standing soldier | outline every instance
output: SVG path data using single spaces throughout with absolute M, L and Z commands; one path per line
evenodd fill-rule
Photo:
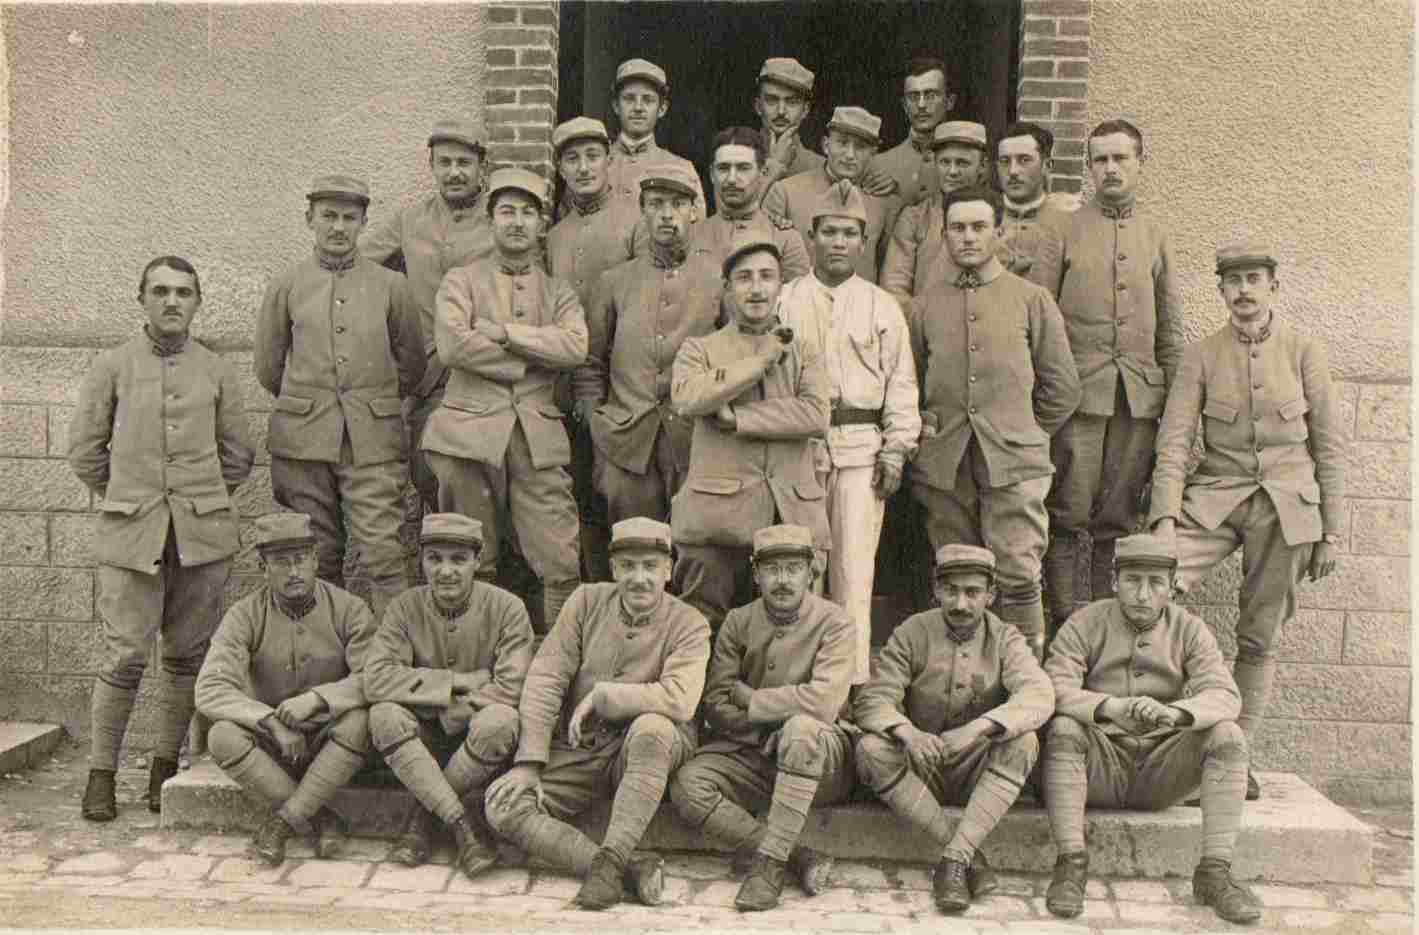
M 807 147 L 800 135 L 800 127 L 812 105 L 815 74 L 793 58 L 777 57 L 765 60 L 759 73 L 753 108 L 761 123 L 763 144 L 767 150 L 759 165 L 764 181 L 755 194 L 755 204 L 775 181 L 820 168 L 825 158 Z M 724 203 L 717 199 L 717 206 L 723 211 Z M 715 151 L 724 144 L 716 142 Z
M 365 763 L 370 749 L 369 721 L 361 672 L 375 622 L 366 604 L 356 596 L 317 578 L 316 542 L 310 517 L 296 513 L 271 513 L 255 521 L 255 543 L 266 584 L 234 604 L 222 620 L 196 682 L 197 707 L 212 723 L 208 747 L 223 771 L 249 793 L 275 809 L 258 828 L 249 851 L 273 867 L 284 860 L 287 840 L 295 834 L 317 833 L 316 855 L 323 858 L 337 857 L 342 821 L 327 805 Z
M 755 531 L 752 570 L 762 596 L 747 606 L 731 609 L 716 639 L 705 694 L 705 711 L 713 736 L 676 775 L 670 790 L 675 808 L 691 826 L 736 847 L 735 864 L 747 867 L 748 875 L 734 902 L 741 911 L 763 911 L 777 906 L 786 871 L 792 868 L 806 893 L 816 895 L 828 886 L 833 859 L 796 844 L 810 808 L 844 802 L 853 788 L 852 737 L 837 721 L 848 696 L 854 656 L 855 626 L 841 608 L 808 592 L 815 574 L 813 533 L 801 526 L 779 525 Z
M 905 464 L 915 452 L 921 427 L 916 376 L 907 327 L 898 303 L 890 294 L 855 275 L 855 265 L 862 248 L 867 216 L 861 193 L 841 182 L 828 191 L 812 222 L 813 273 L 785 286 L 780 303 L 782 323 L 820 345 L 830 385 L 830 426 L 827 436 L 827 514 L 833 542 L 829 555 L 827 591 L 856 624 L 856 656 L 851 684 L 864 684 L 869 674 L 870 622 L 876 554 L 887 499 L 900 487 Z
M 344 175 L 317 177 L 309 193 L 306 220 L 315 237 L 314 255 L 271 281 L 257 316 L 254 367 L 259 382 L 276 398 L 268 433 L 273 494 L 278 504 L 311 516 L 319 561 L 318 578 L 342 585 L 348 525 L 372 585 L 371 607 L 378 619 L 387 603 L 407 586 L 404 551 L 399 539 L 407 480 L 407 447 L 400 403 L 420 381 L 425 363 L 417 310 L 408 294 L 405 277 L 359 256 L 355 241 L 366 220 L 369 192 L 364 182 Z
M 657 65 L 643 59 L 634 58 L 621 63 L 616 70 L 611 106 L 619 125 L 619 133 L 612 147 L 610 182 L 612 196 L 635 202 L 639 196 L 641 179 L 648 173 L 674 166 L 693 179 L 697 204 L 705 205 L 704 195 L 696 170 L 690 161 L 659 146 L 655 137 L 656 124 L 669 110 L 669 86 L 665 71 Z
M 439 358 L 452 370 L 442 405 L 431 417 L 421 442 L 439 482 L 440 508 L 480 520 L 485 543 L 480 554 L 480 576 L 495 578 L 503 540 L 514 534 L 543 589 L 544 631 L 579 582 L 578 519 L 569 473 L 570 445 L 553 395 L 557 374 L 584 363 L 588 338 L 581 304 L 568 282 L 546 275 L 535 261 L 547 184 L 537 175 L 521 169 L 500 169 L 490 176 L 488 202 L 496 248 L 494 256 L 450 271 L 436 298 L 435 339 Z
M 945 197 L 946 245 L 950 258 L 962 270 L 954 281 L 935 284 L 912 304 L 909 322 L 918 371 L 924 390 L 922 442 L 912 466 L 912 494 L 925 510 L 928 536 L 934 549 L 952 543 L 984 544 L 998 560 L 999 617 L 1021 629 L 1039 657 L 1043 652 L 1044 623 L 1039 578 L 1048 525 L 1044 502 L 1053 469 L 1049 459 L 1050 438 L 1079 402 L 1079 380 L 1059 312 L 1047 291 L 1007 272 L 995 254 L 997 231 L 1003 209 L 997 193 L 980 187 L 953 191 Z
M 457 514 L 428 514 L 420 527 L 420 560 L 428 584 L 408 590 L 392 604 L 379 628 L 366 660 L 366 693 L 373 706 L 368 717 L 374 742 L 382 757 L 417 800 L 391 859 L 415 867 L 429 859 L 437 819 L 454 832 L 457 864 L 469 878 L 477 875 L 496 863 L 496 847 L 484 815 L 484 789 L 507 766 L 518 739 L 517 704 L 532 654 L 532 633 L 524 605 L 513 594 L 476 579 L 479 551 L 484 545 L 480 522 Z
M 929 287 L 960 272 L 948 263 L 939 268 L 945 231 L 944 196 L 955 190 L 973 186 L 985 187 L 988 181 L 986 128 L 982 124 L 965 121 L 939 123 L 934 132 L 932 155 L 934 159 L 942 198 L 926 197 L 903 210 L 897 217 L 886 251 L 881 280 L 882 287 L 898 297 L 905 309 L 913 297 L 923 295 Z
M 908 137 L 899 144 L 873 158 L 874 167 L 898 181 L 900 194 L 906 205 L 913 205 L 937 191 L 934 133 L 955 105 L 956 95 L 949 91 L 945 63 L 936 58 L 919 57 L 909 60 L 903 84 L 903 108 L 910 125 Z
M 783 257 L 783 276 L 786 283 L 809 272 L 810 262 L 802 236 L 791 222 L 769 216 L 759 204 L 769 181 L 763 138 L 758 132 L 746 127 L 730 127 L 716 134 L 712 144 L 711 178 L 716 196 L 716 214 L 695 225 L 693 234 L 696 245 L 709 249 L 717 271 L 729 252 L 735 237 L 752 228 L 777 244 Z
M 1252 893 L 1230 877 L 1230 864 L 1242 817 L 1248 758 L 1247 739 L 1234 719 L 1240 707 L 1238 692 L 1208 625 L 1171 601 L 1178 558 L 1172 540 L 1150 534 L 1120 538 L 1114 558 L 1117 597 L 1098 600 L 1072 615 L 1053 640 L 1047 670 L 1057 697 L 1057 714 L 1049 723 L 1043 774 L 1048 816 L 1058 856 L 1045 904 L 1053 915 L 1072 918 L 1083 911 L 1088 865 L 1085 831 L 1086 806 L 1155 810 L 1170 807 L 1201 786 L 1202 856 L 1193 877 L 1194 898 L 1228 922 L 1245 923 L 1260 919 L 1261 909 Z
M 641 179 L 643 222 L 651 237 L 647 254 L 605 272 L 588 312 L 589 354 L 577 377 L 577 410 L 590 427 L 596 455 L 596 487 L 605 497 L 611 523 L 636 516 L 668 520 L 671 502 L 689 469 L 691 426 L 670 407 L 671 369 L 683 340 L 714 332 L 723 290 L 720 269 L 709 251 L 690 240 L 690 227 L 695 211 L 693 178 L 674 167 L 663 167 Z
M 1219 291 L 1230 312 L 1230 322 L 1199 343 L 1187 348 L 1167 402 L 1159 435 L 1150 526 L 1161 534 L 1177 534 L 1178 585 L 1186 590 L 1240 546 L 1244 556 L 1234 677 L 1241 696 L 1240 726 L 1251 744 L 1265 715 L 1277 665 L 1273 647 L 1296 613 L 1296 586 L 1304 575 L 1317 582 L 1332 572 L 1344 522 L 1344 434 L 1324 346 L 1277 317 L 1271 308 L 1279 288 L 1274 254 L 1263 245 L 1233 242 L 1216 249 Z M 1194 475 L 1185 478 L 1200 418 L 1203 431 L 1203 458 Z M 1259 798 L 1260 787 L 1249 773 L 1247 799 Z
M 513 769 L 489 786 L 487 812 L 497 831 L 534 856 L 583 877 L 575 900 L 583 909 L 602 910 L 620 902 L 627 884 L 647 906 L 660 902 L 663 886 L 663 861 L 657 857 L 631 857 L 662 800 L 668 777 L 694 752 L 696 732 L 694 715 L 703 687 L 710 649 L 708 627 L 702 615 L 664 590 L 670 575 L 671 533 L 667 524 L 635 517 L 615 524 L 611 546 L 614 583 L 587 584 L 578 589 L 540 648 L 528 674 L 520 707 L 521 738 Z M 610 820 L 600 847 L 566 822 L 606 797 L 612 799 Z
M 1125 120 L 1101 122 L 1090 134 L 1088 149 L 1096 198 L 1071 216 L 1059 261 L 1046 265 L 1047 287 L 1056 292 L 1081 381 L 1082 395 L 1078 409 L 1059 431 L 1050 450 L 1057 474 L 1049 498 L 1051 541 L 1045 565 L 1054 626 L 1061 625 L 1079 601 L 1109 597 L 1114 539 L 1134 531 L 1140 519 L 1140 496 L 1152 470 L 1157 423 L 1183 351 L 1182 308 L 1168 240 L 1158 222 L 1135 206 L 1136 191 L 1145 157 L 1141 132 Z M 1091 577 L 1087 594 L 1074 578 L 1079 538 L 1087 532 L 1092 540 Z
M 116 817 L 115 775 L 121 744 L 155 640 L 165 677 L 158 692 L 159 720 L 147 795 L 150 811 L 160 811 L 161 784 L 178 772 L 177 755 L 194 709 L 193 685 L 220 614 L 222 592 L 239 545 L 237 519 L 229 496 L 250 472 L 253 461 L 239 385 L 231 365 L 190 337 L 190 324 L 201 303 L 200 281 L 192 265 L 180 257 L 162 256 L 150 261 L 140 276 L 138 300 L 147 319 L 142 335 L 99 356 L 84 381 L 69 433 L 69 462 L 75 474 L 99 498 L 95 538 L 99 615 L 103 623 L 103 657 L 92 689 L 90 770 L 82 804 L 84 819 L 109 822 Z
M 1005 215 L 1003 242 L 1008 254 L 1007 264 L 1011 272 L 1051 289 L 1058 283 L 1042 281 L 1056 262 L 1063 247 L 1063 229 L 1069 225 L 1072 208 L 1063 206 L 1062 201 L 1048 192 L 1048 174 L 1052 166 L 1053 133 L 1031 122 L 1018 122 L 1008 127 L 996 146 L 996 174 L 999 189 L 1003 192 Z
M 876 283 L 891 226 L 901 206 L 900 194 L 889 181 L 887 191 L 875 192 L 880 187 L 867 184 L 869 163 L 879 144 L 881 119 L 860 107 L 837 107 L 829 124 L 825 145 L 827 159 L 822 169 L 800 174 L 772 183 L 762 204 L 771 217 L 792 223 L 807 243 L 810 238 L 813 214 L 827 190 L 839 180 L 846 180 L 863 189 L 868 218 L 864 249 L 855 271 L 871 283 Z
M 631 258 L 631 239 L 640 215 L 634 202 L 611 197 L 609 185 L 609 136 L 601 121 L 580 116 L 559 125 L 553 132 L 554 159 L 570 197 L 570 206 L 548 233 L 546 245 L 551 276 L 570 283 L 585 310 L 591 308 L 602 272 Z M 610 578 L 608 553 L 609 531 L 605 500 L 593 487 L 594 451 L 588 424 L 573 406 L 572 374 L 564 371 L 557 382 L 557 398 L 572 446 L 573 489 L 580 519 L 581 571 L 584 580 L 603 581 Z
M 810 528 L 819 551 L 828 549 L 831 541 L 822 489 L 815 475 L 811 439 L 822 437 L 829 425 L 829 384 L 818 345 L 781 327 L 776 313 L 781 285 L 778 245 L 751 230 L 736 240 L 722 270 L 733 297 L 734 321 L 710 335 L 685 340 L 673 365 L 672 402 L 680 418 L 694 419 L 692 446 L 694 457 L 687 481 L 673 503 L 672 516 L 679 553 L 675 565 L 675 591 L 701 610 L 716 630 L 728 609 L 750 600 L 749 558 L 752 530 L 781 522 Z
M 857 747 L 859 777 L 897 814 L 932 837 L 943 852 L 933 876 L 933 895 L 938 908 L 947 913 L 962 912 L 975 899 L 994 891 L 998 883 L 980 847 L 1017 798 L 1040 751 L 1036 731 L 1054 711 L 1054 691 L 1020 632 L 986 609 L 995 596 L 996 559 L 990 550 L 970 545 L 942 545 L 936 555 L 932 589 L 940 608 L 916 614 L 897 627 L 874 665 L 872 680 L 856 701 L 853 717 L 865 732 Z M 966 806 L 954 832 L 942 805 Z
M 484 129 L 472 121 L 449 119 L 436 122 L 428 139 L 429 166 L 438 190 L 424 194 L 383 222 L 366 230 L 360 241 L 360 251 L 367 259 L 406 273 L 409 291 L 418 308 L 426 365 L 424 375 L 416 389 L 408 418 L 411 476 L 427 513 L 438 510 L 437 481 L 419 447 L 424 425 L 441 401 L 448 371 L 436 355 L 434 343 L 434 299 L 443 277 L 450 269 L 487 256 L 494 250 L 482 184 L 486 153 Z

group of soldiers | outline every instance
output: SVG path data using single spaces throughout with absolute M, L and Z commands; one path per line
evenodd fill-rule
M 941 910 L 959 913 L 996 886 L 980 845 L 1028 784 L 1044 798 L 1058 857 L 1046 904 L 1061 917 L 1080 914 L 1088 868 L 1084 807 L 1169 807 L 1198 792 L 1204 843 L 1193 892 L 1228 921 L 1255 921 L 1261 910 L 1229 869 L 1245 799 L 1260 795 L 1247 761 L 1273 682 L 1276 636 L 1294 613 L 1298 582 L 1330 574 L 1340 527 L 1343 443 L 1324 348 L 1274 314 L 1278 258 L 1254 242 L 1219 246 L 1215 268 L 1228 322 L 1184 348 L 1177 270 L 1162 226 L 1134 201 L 1145 158 L 1141 131 L 1123 119 L 1101 122 L 1086 141 L 1094 198 L 1076 210 L 1047 191 L 1053 137 L 1036 124 L 1014 123 L 992 146 L 982 124 L 945 118 L 954 105 L 941 61 L 912 59 L 902 85 L 910 138 L 879 154 L 881 119 L 858 106 L 835 107 L 820 156 L 799 137 L 815 75 L 793 58 L 765 61 L 752 102 L 761 127 L 728 127 L 714 138 L 709 160 L 718 213 L 708 217 L 694 166 L 656 145 L 654 127 L 670 104 L 666 72 L 639 58 L 618 67 L 611 105 L 620 133 L 586 116 L 556 126 L 552 139 L 563 196 L 523 169 L 484 170 L 487 143 L 474 123 L 440 121 L 427 142 L 436 189 L 366 231 L 369 188 L 353 176 L 321 175 L 306 194 L 314 254 L 271 281 L 256 319 L 255 375 L 275 399 L 267 440 L 277 512 L 254 523 L 263 584 L 217 618 L 239 537 L 230 497 L 254 462 L 232 367 L 188 335 L 202 295 L 196 269 L 177 256 L 155 258 L 139 277 L 144 334 L 100 357 L 85 381 L 70 436 L 73 470 L 100 497 L 96 541 L 105 655 L 94 686 L 87 819 L 115 818 L 114 769 L 145 664 L 157 636 L 163 676 L 147 800 L 156 811 L 195 705 L 211 722 L 209 750 L 228 775 L 273 808 L 251 842 L 258 857 L 279 864 L 291 835 L 315 835 L 320 856 L 338 852 L 343 824 L 330 799 L 376 754 L 417 799 L 393 856 L 416 866 L 444 827 L 468 876 L 492 867 L 509 845 L 582 876 L 580 906 L 660 901 L 663 863 L 635 849 L 665 794 L 686 823 L 735 850 L 741 910 L 772 908 L 789 876 L 811 894 L 826 886 L 832 860 L 798 843 L 809 808 L 871 794 L 941 845 L 932 891 Z M 878 547 L 926 531 L 933 605 L 902 622 L 873 659 L 869 623 Z M 1244 553 L 1236 661 L 1228 667 L 1209 628 L 1172 599 L 1240 546 Z M 423 504 L 417 586 L 407 579 L 399 531 L 410 481 Z M 613 802 L 599 845 L 569 822 L 599 799 Z M 373 588 L 368 604 L 342 588 L 348 540 Z M 518 562 L 536 577 L 527 602 L 496 584 Z M 1082 544 L 1090 544 L 1088 581 L 1075 580 Z

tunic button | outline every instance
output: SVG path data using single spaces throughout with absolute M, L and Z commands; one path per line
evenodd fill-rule
M 1121 292 L 1122 291 L 1126 291 L 1126 283 L 1121 282 L 1117 284 L 1117 290 Z
M 969 381 L 972 383 L 977 382 L 977 377 L 973 374 L 969 377 Z
M 456 664 L 456 660 L 452 657 L 448 657 L 446 665 L 451 668 Z
M 455 221 L 461 221 L 464 216 L 462 212 L 455 212 L 453 216 Z
M 772 670 L 776 668 L 776 663 L 771 661 L 767 664 L 767 669 Z
M 524 310 L 520 308 L 515 308 L 513 311 L 514 317 L 519 318 L 524 317 Z
M 969 351 L 973 352 L 977 352 L 978 348 L 975 344 L 969 346 Z
M 1259 351 L 1253 350 L 1251 353 L 1251 357 L 1255 358 L 1259 357 Z
M 176 361 L 172 360 L 168 360 L 167 362 L 167 366 L 172 367 L 176 366 Z
M 344 298 L 337 298 L 335 301 L 337 305 L 342 305 L 346 302 Z
M 169 424 L 167 427 L 169 431 L 176 431 L 178 427 L 174 424 Z
M 1253 389 L 1258 389 L 1262 388 L 1262 383 L 1258 382 L 1254 383 L 1253 384 Z
M 1135 678 L 1141 678 L 1144 676 L 1144 672 L 1140 671 L 1135 671 L 1133 674 Z
M 1126 261 L 1127 257 L 1125 254 L 1121 253 L 1117 255 L 1120 262 Z
M 977 412 L 977 408 L 973 406 L 969 409 L 970 414 L 976 414 Z
M 977 315 L 973 314 L 969 316 L 969 320 L 973 322 L 977 320 Z
M 339 356 L 337 359 L 338 362 L 342 364 L 347 363 L 347 357 L 343 356 Z
M 1263 449 L 1261 445 L 1257 445 L 1256 447 L 1255 445 L 1255 450 L 1257 453 L 1261 453 Z
M 773 635 L 773 639 L 779 639 L 782 637 L 782 633 L 780 631 L 776 631 Z
M 524 284 L 520 281 L 514 281 L 514 289 L 520 291 L 524 289 Z
M 338 334 L 342 334 L 346 331 L 345 326 L 341 325 L 337 325 L 334 331 Z
M 171 463 L 175 462 L 175 455 L 168 455 L 166 458 L 166 462 Z
M 964 690 L 965 686 L 964 682 L 957 682 L 954 687 L 958 690 Z

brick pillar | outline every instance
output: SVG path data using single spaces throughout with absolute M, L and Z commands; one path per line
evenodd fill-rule
M 1092 0 L 1023 0 L 1020 67 L 1017 94 L 1017 112 L 1019 119 L 1033 121 L 1049 129 L 1055 137 L 1051 191 L 1077 193 L 1081 191 L 1085 174 L 1085 148 L 1088 95 L 1090 17 Z
M 552 178 L 551 131 L 555 123 L 558 80 L 559 0 L 544 0 L 540 2 L 504 2 L 487 7 L 486 56 L 487 67 L 484 96 L 484 118 L 491 142 L 490 160 L 497 165 L 522 167 Z

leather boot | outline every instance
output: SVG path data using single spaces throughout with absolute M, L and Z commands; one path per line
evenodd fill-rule
M 944 913 L 959 913 L 969 908 L 971 904 L 971 895 L 968 882 L 968 864 L 949 857 L 943 857 L 935 869 L 932 880 L 933 898 L 938 909 Z
M 437 820 L 435 816 L 421 805 L 415 802 L 396 845 L 389 854 L 389 859 L 410 867 L 416 867 L 426 863 L 432 852 Z
M 1084 897 L 1087 882 L 1088 860 L 1087 851 L 1058 855 L 1051 882 L 1046 895 L 1046 906 L 1052 914 L 1065 918 L 1073 918 L 1082 913 Z
M 90 769 L 86 787 L 82 800 L 82 817 L 90 821 L 105 822 L 114 820 L 117 814 L 115 782 L 115 771 L 103 769 Z
M 652 854 L 634 856 L 628 861 L 623 881 L 625 890 L 635 897 L 642 905 L 655 906 L 660 904 L 663 898 L 664 882 L 664 861 L 660 856 Z
M 252 856 L 271 866 L 278 866 L 284 861 L 287 841 L 296 833 L 279 814 L 272 813 L 263 822 L 256 832 L 248 849 Z
M 161 789 L 163 784 L 178 773 L 178 763 L 174 760 L 156 756 L 151 759 L 147 801 L 148 807 L 151 812 L 157 813 L 161 811 Z
M 1061 531 L 1051 531 L 1050 541 L 1044 557 L 1044 581 L 1049 603 L 1049 626 L 1047 636 L 1052 637 L 1073 612 L 1076 598 L 1077 538 L 1074 534 Z
M 995 892 L 999 886 L 999 882 L 994 870 L 989 864 L 983 852 L 976 850 L 967 872 L 967 882 L 972 898 L 977 899 Z
M 761 853 L 757 853 L 747 877 L 737 893 L 735 900 L 735 907 L 742 912 L 763 911 L 777 907 L 782 890 L 787 868 L 786 863 L 777 860 Z
M 335 859 L 343 852 L 348 839 L 347 825 L 343 818 L 328 807 L 322 807 L 311 820 L 315 834 L 314 851 L 315 857 L 322 859 Z
M 496 843 L 486 825 L 469 813 L 466 812 L 450 825 L 454 837 L 455 847 L 455 863 L 471 879 L 495 866 L 498 859 Z
M 835 862 L 834 857 L 801 845 L 794 848 L 789 855 L 788 868 L 793 871 L 805 893 L 810 896 L 818 895 L 829 887 Z
M 1257 921 L 1262 916 L 1262 910 L 1257 899 L 1249 889 L 1235 881 L 1230 874 L 1230 863 L 1216 858 L 1203 858 L 1195 870 L 1193 878 L 1193 897 L 1199 904 L 1211 906 L 1219 917 L 1228 922 L 1243 924 Z
M 619 903 L 623 894 L 625 867 L 620 858 L 609 850 L 603 848 L 598 851 L 586 876 L 574 900 L 581 908 L 594 911 L 606 909 Z

